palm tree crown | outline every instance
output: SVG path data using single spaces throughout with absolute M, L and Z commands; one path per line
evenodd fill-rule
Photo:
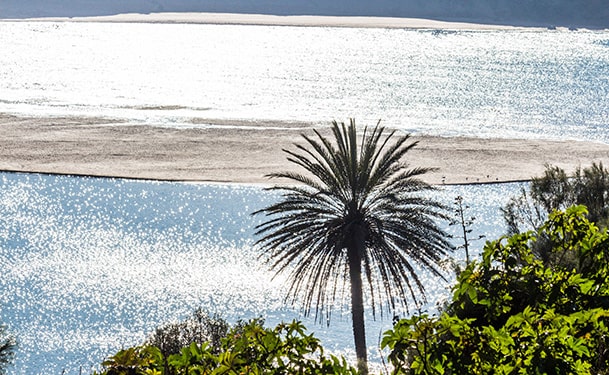
M 355 122 L 351 120 L 349 126 L 332 122 L 333 143 L 315 129 L 315 137 L 303 136 L 307 146 L 296 144 L 296 151 L 285 150 L 289 161 L 303 168 L 307 174 L 290 172 L 274 173 L 270 177 L 287 179 L 297 183 L 292 186 L 278 186 L 270 189 L 283 191 L 282 200 L 257 212 L 269 216 L 268 220 L 257 227 L 258 243 L 263 251 L 263 255 L 276 272 L 289 271 L 290 286 L 289 295 L 293 301 L 302 297 L 305 312 L 309 314 L 314 307 L 316 318 L 322 310 L 329 316 L 343 285 L 350 285 L 353 322 L 358 360 L 366 362 L 363 320 L 363 290 L 369 295 L 374 315 L 378 307 L 387 306 L 395 310 L 397 301 L 406 308 L 406 298 L 409 294 L 415 302 L 424 297 L 424 287 L 413 264 L 421 265 L 441 277 L 437 264 L 452 248 L 445 233 L 437 226 L 435 220 L 445 218 L 445 207 L 420 193 L 434 189 L 417 177 L 431 170 L 427 168 L 408 169 L 401 158 L 418 143 L 409 143 L 409 135 L 397 136 L 394 131 L 384 135 L 385 129 L 378 124 L 371 131 L 364 127 L 359 146 Z

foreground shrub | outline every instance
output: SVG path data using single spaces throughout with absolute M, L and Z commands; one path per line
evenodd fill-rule
M 520 195 L 511 198 L 507 205 L 502 209 L 506 223 L 509 229 L 509 234 L 516 234 L 531 229 L 537 230 L 548 217 L 549 213 L 555 210 L 564 210 L 573 205 L 584 205 L 588 208 L 587 218 L 600 227 L 607 227 L 609 223 L 609 171 L 600 162 L 583 169 L 579 167 L 572 175 L 568 175 L 563 169 L 556 166 L 547 165 L 543 176 L 532 179 L 529 189 L 522 189 Z
M 98 374 L 109 375 L 128 375 L 151 374 L 159 375 L 188 374 L 356 374 L 355 369 L 349 366 L 344 359 L 325 354 L 319 340 L 312 335 L 307 335 L 304 327 L 300 322 L 282 323 L 272 329 L 264 327 L 260 319 L 237 325 L 222 339 L 218 354 L 214 352 L 208 343 L 199 344 L 193 343 L 181 349 L 179 353 L 165 356 L 157 346 L 142 346 L 122 350 L 102 363 L 104 370 Z
M 383 334 L 382 347 L 390 349 L 389 361 L 395 368 L 393 374 L 609 374 L 609 237 L 606 230 L 601 231 L 586 218 L 587 210 L 581 205 L 562 212 L 555 211 L 537 233 L 518 234 L 486 245 L 480 262 L 472 263 L 459 275 L 452 299 L 446 310 L 438 317 L 422 315 L 399 321 L 393 329 Z M 534 256 L 532 248 L 538 237 L 548 238 L 553 245 L 552 250 L 560 254 L 570 253 L 577 265 L 571 267 L 559 262 L 550 266 Z
M 189 317 L 183 321 L 169 324 L 158 328 L 154 332 L 145 343 L 145 346 L 156 346 L 166 358 L 170 355 L 179 353 L 182 348 L 189 346 L 193 343 L 201 344 L 208 343 L 212 352 L 219 352 L 221 345 L 221 339 L 225 337 L 230 327 L 228 323 L 223 319 L 215 315 L 211 316 L 199 308 Z

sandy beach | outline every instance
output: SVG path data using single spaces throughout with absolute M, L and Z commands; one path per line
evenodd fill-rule
M 183 181 L 226 183 L 266 184 L 275 183 L 264 176 L 268 173 L 293 169 L 281 148 L 291 148 L 295 142 L 302 143 L 301 133 L 312 134 L 299 124 L 270 129 L 262 129 L 242 123 L 238 126 L 226 126 L 231 122 L 205 121 L 213 126 L 203 128 L 174 128 L 114 123 L 104 118 L 51 118 L 19 117 L 0 114 L 0 170 L 11 171 Z M 594 161 L 609 165 L 609 145 L 589 142 L 504 139 L 426 137 L 412 137 L 418 144 L 408 155 L 406 162 L 412 167 L 433 167 L 439 169 L 425 176 L 427 181 L 434 184 L 488 183 L 525 180 L 543 173 L 546 164 L 556 165 L 571 171 L 580 166 L 585 167 Z
M 381 17 L 329 16 L 316 16 L 298 15 L 286 16 L 259 14 L 218 13 L 190 13 L 186 12 L 178 13 L 166 12 L 162 13 L 151 13 L 147 14 L 133 13 L 102 16 L 76 17 L 55 17 L 20 19 L 19 21 L 79 22 L 106 22 L 129 23 L 178 23 L 201 24 L 232 25 L 296 26 L 337 27 L 380 28 L 429 29 L 461 30 L 514 29 L 523 27 L 502 25 L 459 22 L 452 22 L 415 18 Z

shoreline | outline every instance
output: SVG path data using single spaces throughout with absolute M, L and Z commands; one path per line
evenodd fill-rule
M 103 16 L 63 17 L 24 18 L 16 19 L 0 19 L 5 22 L 89 22 L 112 23 L 155 23 L 178 24 L 243 25 L 276 26 L 317 27 L 385 28 L 414 29 L 471 30 L 515 30 L 519 29 L 544 30 L 548 28 L 536 26 L 517 26 L 454 21 L 444 21 L 420 18 L 379 17 L 373 16 L 340 16 L 281 15 L 233 13 L 187 12 L 180 13 L 176 12 L 161 12 L 159 13 L 127 13 Z M 561 27 L 557 29 L 568 29 Z
M 103 179 L 114 179 L 136 181 L 146 182 L 173 183 L 215 185 L 242 186 L 255 186 L 268 187 L 285 185 L 281 181 L 268 179 L 266 182 L 244 182 L 192 179 L 166 179 L 160 178 L 138 177 L 103 175 L 81 174 L 74 173 L 52 172 L 44 172 L 17 170 L 0 169 L 0 173 L 31 175 L 56 176 L 82 178 Z M 469 186 L 500 185 L 516 183 L 523 183 L 530 182 L 531 178 L 526 179 L 471 182 L 433 183 L 430 184 L 437 187 L 444 186 Z
M 293 143 L 302 143 L 301 133 L 312 134 L 298 127 L 264 129 L 253 126 L 172 128 L 149 125 L 130 125 L 101 118 L 77 117 L 19 117 L 0 113 L 0 171 L 167 181 L 196 182 L 230 184 L 280 184 L 281 180 L 271 180 L 263 176 L 273 172 L 296 170 L 287 160 L 282 148 L 293 149 Z M 596 142 L 452 137 L 412 136 L 411 140 L 419 142 L 405 157 L 409 167 L 430 167 L 438 169 L 423 176 L 424 180 L 435 185 L 498 183 L 525 181 L 542 174 L 546 164 L 558 166 L 571 174 L 577 167 L 586 167 L 597 161 L 609 166 L 609 145 Z

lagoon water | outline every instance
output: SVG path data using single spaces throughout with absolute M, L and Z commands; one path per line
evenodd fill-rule
M 583 139 L 609 143 L 609 32 L 575 31 L 467 31 L 358 29 L 249 26 L 19 22 L 0 22 L 0 112 L 34 116 L 101 116 L 137 124 L 169 126 L 205 126 L 205 119 L 225 119 L 237 126 L 265 126 L 293 122 L 319 123 L 354 116 L 361 123 L 382 118 L 389 125 L 419 134 L 568 139 Z M 319 325 L 282 301 L 284 281 L 273 276 L 258 259 L 252 230 L 261 218 L 249 214 L 277 198 L 258 186 L 209 185 L 0 173 L 0 318 L 20 340 L 13 374 L 85 374 L 115 350 L 140 343 L 157 325 L 183 318 L 199 307 L 232 321 L 262 316 L 272 325 L 282 320 L 302 319 L 331 351 L 353 355 L 348 309 L 334 313 L 330 326 Z M 460 194 L 476 218 L 473 235 L 494 239 L 505 231 L 499 208 L 521 188 L 520 183 L 482 186 L 450 186 L 434 194 L 448 205 Z M 421 308 L 433 311 L 435 303 L 446 295 L 447 283 L 422 273 L 430 302 Z M 373 361 L 378 362 L 378 334 L 391 326 L 390 315 L 383 320 L 368 321 L 368 341 Z M 482 241 L 473 245 L 479 251 Z
M 282 301 L 285 284 L 281 277 L 275 278 L 259 260 L 254 243 L 253 228 L 263 218 L 251 216 L 252 212 L 273 201 L 277 197 L 257 186 L 242 186 L 152 182 L 127 180 L 2 173 L 0 179 L 0 318 L 18 338 L 19 342 L 15 373 L 28 374 L 88 373 L 108 355 L 121 348 L 141 343 L 157 326 L 186 317 L 199 307 L 233 321 L 263 316 L 269 325 L 300 318 L 333 352 L 352 356 L 352 338 L 348 308 L 334 312 L 330 326 L 316 323 Z M 498 209 L 510 195 L 516 193 L 521 184 L 504 184 L 492 186 L 451 186 L 435 193 L 438 199 L 449 205 L 458 194 L 473 205 L 468 214 L 476 216 L 473 238 L 482 234 L 494 239 L 505 231 Z M 422 272 L 429 303 L 420 308 L 433 312 L 437 302 L 446 296 L 448 283 Z M 383 319 L 369 320 L 367 331 L 372 360 L 379 363 L 378 346 L 380 332 L 391 327 L 391 314 Z M 456 261 L 463 262 L 464 253 L 460 251 L 455 254 Z M 474 241 L 475 253 L 483 245 Z M 445 226 L 452 234 L 458 228 Z

